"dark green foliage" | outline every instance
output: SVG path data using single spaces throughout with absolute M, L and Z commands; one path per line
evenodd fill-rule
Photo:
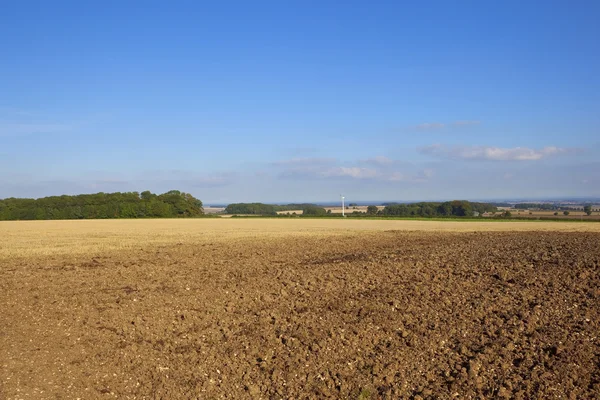
M 377 206 L 371 205 L 370 204 L 367 208 L 367 214 L 372 215 L 373 215 L 377 214 L 378 210 Z
M 497 207 L 487 203 L 476 203 L 472 202 L 457 200 L 443 203 L 431 202 L 424 202 L 405 204 L 391 204 L 386 206 L 383 211 L 383 215 L 390 216 L 402 216 L 406 217 L 415 216 L 425 217 L 446 216 L 463 216 L 468 217 L 473 216 L 474 212 L 482 213 L 489 212 L 497 212 Z
M 229 204 L 224 211 L 229 214 L 266 215 L 276 215 L 278 211 L 283 211 L 302 210 L 303 214 L 314 215 L 319 215 L 326 214 L 325 209 L 312 204 L 303 203 L 301 204 L 274 205 L 261 203 L 236 203 L 232 204 Z
M 226 206 L 225 212 L 229 214 L 238 214 L 261 215 L 276 215 L 276 206 L 268 204 L 260 203 L 233 203 Z
M 48 197 L 37 199 L 25 199 L 11 198 L 0 200 L 0 220 L 79 219 L 135 218 L 151 217 L 155 218 L 170 217 L 192 217 L 199 216 L 204 214 L 202 202 L 189 194 L 174 190 L 160 195 L 153 194 L 149 192 L 104 193 L 70 196 L 65 195 Z
M 519 209 L 527 209 L 546 210 L 558 210 L 560 207 L 556 205 L 547 203 L 521 203 L 515 205 L 514 208 Z
M 569 211 L 565 211 L 562 213 L 566 216 L 567 216 L 571 213 Z
M 585 205 L 583 209 L 583 210 L 588 216 L 592 214 L 592 209 L 591 205 Z
M 325 209 L 321 207 L 315 206 L 308 206 L 303 209 L 303 215 L 326 215 L 327 213 Z

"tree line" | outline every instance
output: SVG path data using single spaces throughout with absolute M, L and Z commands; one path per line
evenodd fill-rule
M 386 205 L 384 209 L 380 211 L 381 215 L 411 217 L 409 216 L 422 217 L 452 216 L 461 217 L 469 217 L 475 215 L 475 213 L 482 214 L 486 212 L 497 212 L 497 206 L 487 203 L 471 202 L 463 200 L 455 200 L 446 202 L 423 202 L 404 204 L 394 204 Z
M 367 207 L 366 215 L 377 216 L 424 217 L 433 217 L 448 216 L 467 217 L 488 212 L 497 212 L 497 207 L 492 204 L 457 200 L 446 202 L 424 202 L 403 204 L 395 203 L 387 203 L 383 210 L 378 210 L 376 206 L 371 206 Z M 341 216 L 336 214 L 332 214 L 324 208 L 313 204 L 299 204 L 277 205 L 258 203 L 235 203 L 227 206 L 225 212 L 229 214 L 266 215 L 276 216 L 278 211 L 303 210 L 302 215 L 321 216 Z M 349 216 L 359 216 L 366 214 L 364 213 L 356 211 Z
M 519 203 L 514 205 L 515 210 L 516 209 L 525 210 L 531 209 L 544 210 L 559 210 L 562 208 L 559 206 L 554 204 L 548 203 Z
M 277 212 L 282 211 L 302 210 L 302 215 L 322 215 L 326 214 L 326 210 L 322 207 L 312 204 L 307 203 L 295 204 L 277 205 L 261 203 L 232 203 L 225 208 L 225 212 L 229 214 L 262 215 L 273 216 L 277 215 Z
M 140 193 L 136 192 L 97 193 L 91 194 L 54 196 L 36 199 L 16 198 L 9 198 L 0 200 L 0 220 L 44 220 L 67 219 L 98 219 L 121 218 L 158 218 L 191 217 L 204 215 L 203 203 L 188 193 L 173 190 L 159 195 L 146 191 Z

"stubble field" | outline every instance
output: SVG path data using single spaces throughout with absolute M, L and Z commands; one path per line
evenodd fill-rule
M 600 224 L 563 222 L 475 222 L 223 219 L 208 220 L 76 221 L 0 222 L 0 399 L 109 398 L 140 399 L 209 398 L 356 398 L 600 398 Z

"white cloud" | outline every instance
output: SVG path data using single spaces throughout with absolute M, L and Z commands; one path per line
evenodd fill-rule
M 381 155 L 343 163 L 335 158 L 297 158 L 269 163 L 280 179 L 336 180 L 350 179 L 377 182 L 425 182 L 434 175 L 432 170 L 417 171 L 413 165 L 400 162 Z
M 387 176 L 385 180 L 387 180 L 393 182 L 401 182 L 405 181 L 410 180 L 407 176 L 408 175 L 395 171 L 397 172 L 393 172 Z
M 371 168 L 351 167 L 335 167 L 319 172 L 319 176 L 320 175 L 324 177 L 349 177 L 357 179 L 365 179 L 374 178 L 378 177 L 379 173 L 377 170 Z
M 320 176 L 326 178 L 348 178 L 362 180 L 384 181 L 391 182 L 414 182 L 412 183 L 424 182 L 433 176 L 433 170 L 429 169 L 424 170 L 415 175 L 398 171 L 383 169 L 352 167 L 336 167 L 318 173 Z
M 450 147 L 439 144 L 432 145 L 419 148 L 421 153 L 444 158 L 471 160 L 513 161 L 534 161 L 538 160 L 570 151 L 571 149 L 550 146 L 539 149 L 534 149 L 523 147 L 506 148 L 487 146 L 462 146 Z
M 394 163 L 394 160 L 384 156 L 376 156 L 374 157 L 361 160 L 360 161 L 361 163 L 379 165 L 390 165 Z
M 433 169 L 429 168 L 425 169 L 421 172 L 422 176 L 426 178 L 430 178 L 434 176 L 435 172 Z

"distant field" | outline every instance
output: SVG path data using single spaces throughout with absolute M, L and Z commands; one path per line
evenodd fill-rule
M 364 213 L 368 212 L 367 211 L 367 207 L 369 206 L 358 206 L 354 207 L 347 207 L 345 211 L 346 215 L 356 211 Z M 341 214 L 342 212 L 342 207 L 340 206 L 337 206 L 333 207 L 323 207 L 327 210 L 331 210 L 331 212 L 337 214 Z M 378 211 L 379 210 L 383 210 L 386 206 L 377 206 Z
M 281 211 L 277 211 L 277 214 L 280 215 L 287 215 L 296 214 L 298 215 L 303 214 L 303 210 L 302 209 L 299 209 L 295 210 L 291 210 Z
M 204 212 L 207 214 L 212 214 L 224 212 L 225 208 L 226 207 L 204 207 Z
M 509 209 L 513 217 L 526 217 L 530 218 L 541 217 L 548 217 L 564 219 L 575 219 L 582 220 L 580 219 L 596 220 L 600 220 L 600 212 L 595 211 L 589 216 L 582 211 L 574 210 L 569 210 L 569 215 L 565 216 L 562 211 L 533 211 L 527 210 Z M 555 216 L 555 212 L 559 214 Z

